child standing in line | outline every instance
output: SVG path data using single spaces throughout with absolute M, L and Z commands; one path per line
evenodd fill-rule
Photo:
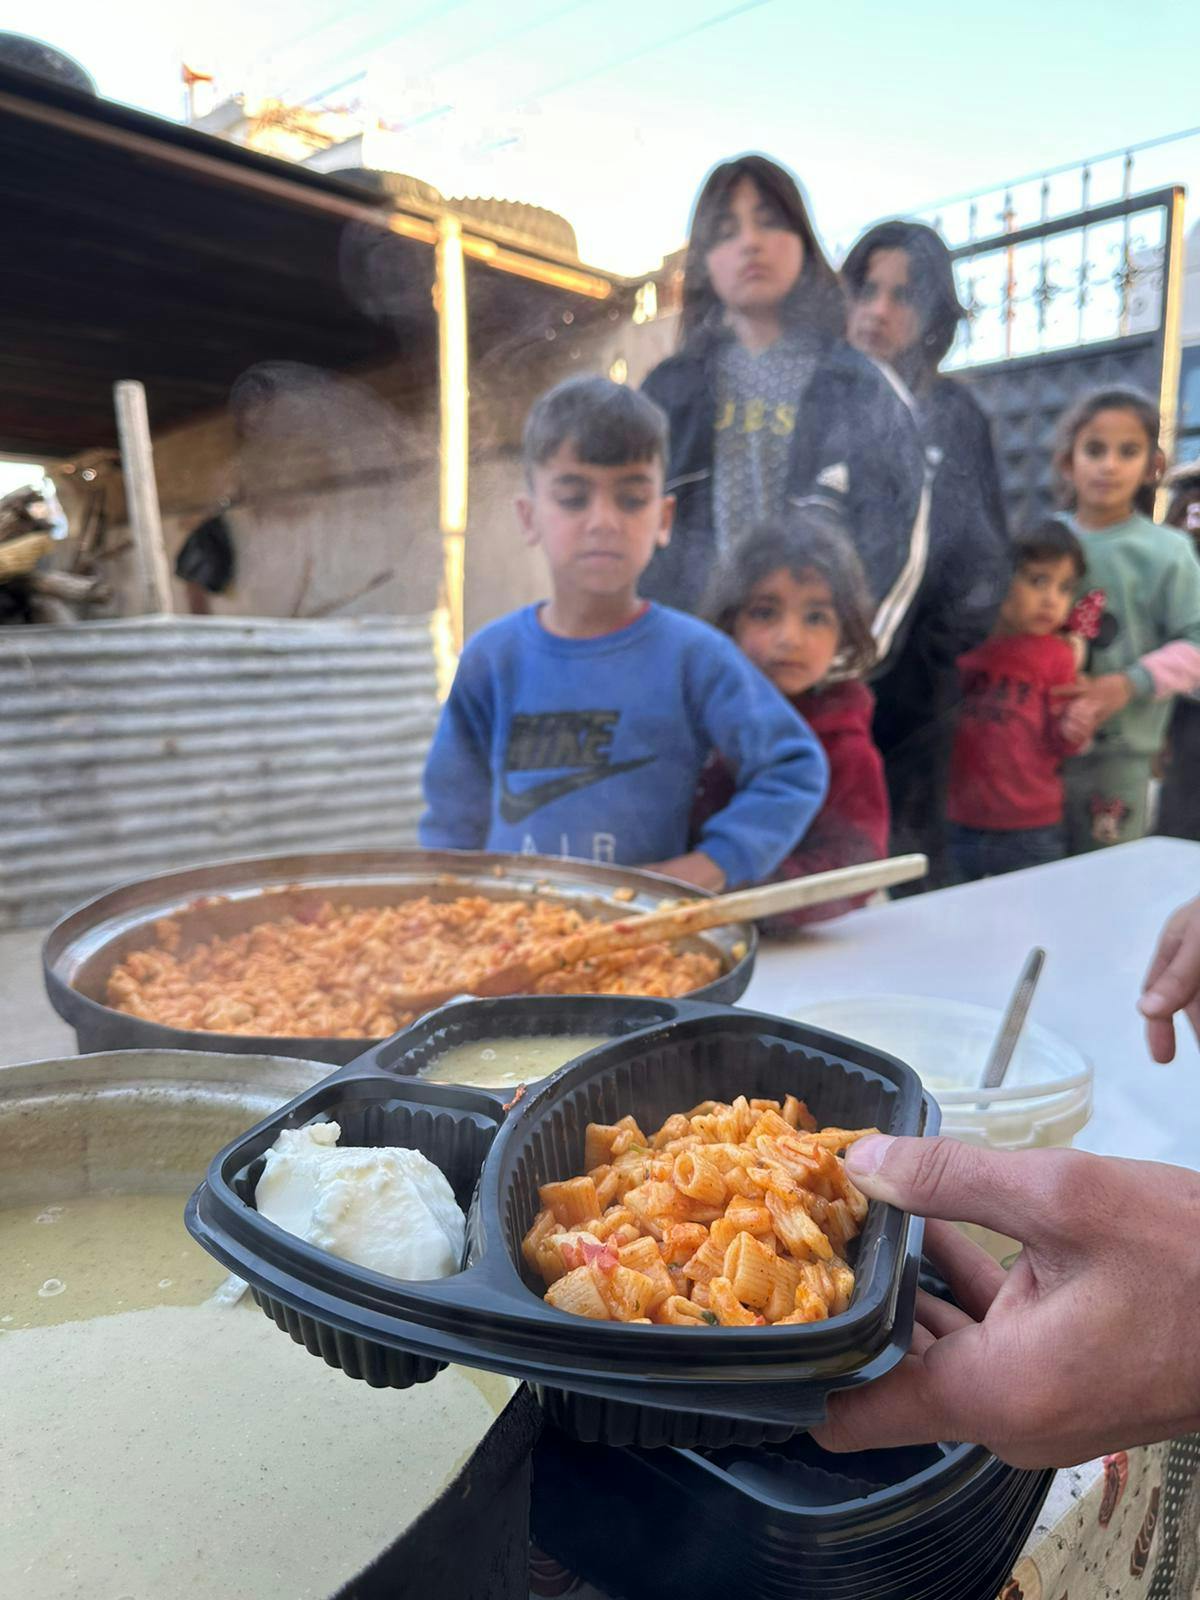
M 1061 635 L 1086 566 L 1080 541 L 1064 523 L 1051 518 L 1013 540 L 1016 570 L 989 639 L 958 659 L 962 697 L 951 761 L 947 811 L 951 829 L 951 852 L 958 879 L 967 882 L 1057 860 L 1064 856 L 1064 789 L 1060 770 L 1064 757 L 1080 747 L 1068 739 L 1063 727 L 1064 707 L 1055 692 L 1075 682 L 1076 666 L 1072 645 Z
M 889 828 L 889 809 L 882 759 L 872 740 L 873 695 L 860 680 L 876 659 L 871 630 L 872 610 L 861 564 L 836 513 L 818 506 L 795 512 L 786 522 L 757 528 L 718 569 L 707 607 L 710 619 L 732 638 L 808 723 L 822 744 L 829 763 L 829 791 L 824 805 L 805 833 L 801 817 L 792 824 L 797 843 L 772 874 L 777 881 L 886 857 Z M 698 826 L 728 803 L 733 777 L 719 755 L 705 768 L 693 818 Z M 780 915 L 763 923 L 766 931 L 780 933 L 843 914 L 865 903 L 864 896 Z
M 526 540 L 543 548 L 551 574 L 552 598 L 491 623 L 471 640 L 463 654 L 428 757 L 420 838 L 425 848 L 494 849 L 644 865 L 712 890 L 767 877 L 818 811 L 826 789 L 826 761 L 810 729 L 728 640 L 703 622 L 639 598 L 638 583 L 654 552 L 668 541 L 674 502 L 663 491 L 666 425 L 662 412 L 643 395 L 599 377 L 580 377 L 561 384 L 535 402 L 525 429 L 526 488 L 516 506 Z M 727 753 L 735 779 L 727 804 L 709 819 L 689 850 L 689 819 L 699 775 L 714 746 Z
M 1073 757 L 1065 767 L 1067 848 L 1071 854 L 1140 838 L 1145 831 L 1151 763 L 1162 746 L 1174 696 L 1200 688 L 1200 566 L 1187 535 L 1151 522 L 1154 494 L 1165 463 L 1159 447 L 1159 414 L 1153 402 L 1134 389 L 1114 388 L 1088 393 L 1063 418 L 1054 462 L 1085 554 L 1087 587 L 1104 591 L 1104 611 L 1089 662 L 1090 676 L 1060 693 L 1072 699 L 1062 723 L 1067 738 L 1087 752 Z

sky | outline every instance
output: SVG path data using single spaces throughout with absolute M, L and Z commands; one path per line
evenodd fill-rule
M 916 211 L 942 196 L 993 184 L 1200 123 L 1193 66 L 1200 48 L 1200 8 L 1190 0 L 1141 0 L 1133 28 L 1126 0 L 1010 0 L 1006 7 L 914 0 L 902 7 L 848 0 L 818 5 L 802 0 L 391 0 L 209 0 L 201 7 L 163 5 L 161 0 L 110 0 L 101 29 L 91 0 L 0 0 L 0 27 L 35 34 L 75 55 L 108 97 L 178 119 L 183 111 L 180 62 L 215 74 L 224 89 L 339 105 L 362 96 L 373 111 L 402 129 L 389 139 L 389 165 L 432 182 L 447 194 L 490 194 L 549 206 L 574 223 L 584 259 L 636 275 L 683 241 L 694 192 L 711 163 L 742 149 L 759 148 L 790 164 L 808 190 L 820 234 L 835 257 L 879 216 Z M 1137 158 L 1138 187 L 1183 180 L 1200 191 L 1200 137 Z M 1120 162 L 1097 171 L 1095 197 L 1116 191 Z M 982 206 L 983 223 L 998 222 L 998 195 Z M 946 213 L 951 232 L 966 217 Z

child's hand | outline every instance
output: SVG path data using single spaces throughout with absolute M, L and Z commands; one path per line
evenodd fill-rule
M 690 883 L 702 889 L 719 892 L 725 887 L 726 879 L 724 873 L 708 855 L 701 851 L 693 851 L 686 854 L 660 862 L 647 864 L 645 869 Z
M 1069 701 L 1062 718 L 1062 733 L 1070 743 L 1083 745 L 1089 742 L 1101 725 L 1127 706 L 1132 697 L 1133 685 L 1124 673 L 1112 673 L 1089 679 L 1084 678 L 1072 684 L 1057 686 L 1050 692 L 1060 700 Z

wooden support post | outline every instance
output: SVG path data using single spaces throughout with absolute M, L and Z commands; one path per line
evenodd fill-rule
M 462 231 L 458 218 L 446 214 L 439 220 L 436 253 L 435 303 L 438 317 L 440 425 L 439 452 L 439 505 L 443 552 L 442 603 L 446 616 L 450 644 L 455 655 L 462 650 L 464 631 L 465 543 L 468 507 L 469 403 L 467 305 Z
M 141 568 L 146 608 L 151 613 L 173 613 L 174 605 L 171 572 L 163 538 L 144 385 L 134 380 L 121 380 L 114 385 L 114 395 L 129 525 Z
M 1159 401 L 1161 418 L 1159 444 L 1169 464 L 1173 456 L 1176 433 L 1181 361 L 1181 330 L 1185 269 L 1184 188 L 1175 185 L 1164 222 L 1163 259 L 1163 287 L 1161 305 L 1161 324 L 1158 332 L 1162 357 Z M 1169 497 L 1164 489 L 1160 489 L 1156 509 L 1158 514 L 1164 516 Z

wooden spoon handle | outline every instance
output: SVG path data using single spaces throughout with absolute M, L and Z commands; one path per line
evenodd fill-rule
M 567 938 L 531 960 L 527 966 L 537 976 L 577 962 L 664 940 L 671 940 L 714 927 L 753 920 L 878 890 L 924 876 L 929 867 L 925 855 L 911 854 L 724 894 L 618 920 Z

